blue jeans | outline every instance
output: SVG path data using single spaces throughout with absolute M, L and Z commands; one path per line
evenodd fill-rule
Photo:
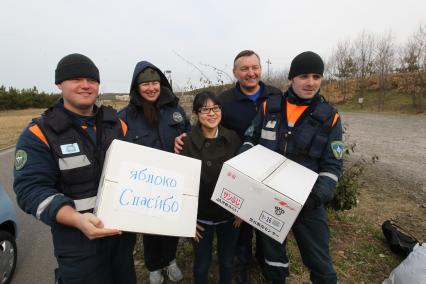
M 233 220 L 216 225 L 208 225 L 199 223 L 205 230 L 201 232 L 202 238 L 199 242 L 193 241 L 194 255 L 193 278 L 195 284 L 201 283 L 204 284 L 208 283 L 208 271 L 211 263 L 213 242 L 215 230 L 217 237 L 217 246 L 219 266 L 219 283 L 223 284 L 227 283 L 231 283 L 234 252 L 239 233 L 239 229 L 233 226 Z

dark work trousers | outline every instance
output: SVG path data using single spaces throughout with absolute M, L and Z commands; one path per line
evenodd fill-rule
M 296 220 L 292 228 L 293 233 L 299 248 L 303 262 L 310 269 L 310 279 L 314 284 L 318 283 L 325 284 L 333 284 L 337 283 L 337 277 L 333 265 L 329 250 L 329 229 L 327 221 L 327 215 L 323 206 L 321 206 L 309 211 L 302 211 L 298 218 Z
M 329 230 L 327 220 L 326 212 L 323 206 L 310 210 L 301 212 L 293 225 L 292 230 L 298 246 L 302 259 L 303 263 L 307 266 L 310 271 L 310 278 L 313 284 L 337 284 L 337 277 L 333 267 L 332 260 L 329 251 Z M 262 242 L 264 250 L 265 260 L 265 268 L 268 278 L 274 283 L 283 283 L 288 275 L 288 259 L 286 253 L 285 243 L 281 244 L 263 234 L 262 237 Z
M 179 238 L 177 237 L 157 235 L 143 234 L 144 253 L 145 263 L 148 270 L 151 271 L 159 270 L 168 266 L 170 262 L 176 258 L 176 254 Z
M 266 278 L 271 281 L 275 284 L 280 284 L 285 283 L 286 278 L 289 274 L 289 265 L 288 258 L 286 254 L 286 242 L 281 243 L 258 231 L 262 235 L 260 239 L 263 250 L 264 256 L 264 270 Z
M 217 241 L 217 248 L 219 267 L 219 284 L 226 284 L 231 283 L 232 275 L 234 252 L 238 237 L 239 229 L 233 226 L 233 220 L 227 222 L 215 225 L 207 225 L 202 223 L 198 223 L 205 229 L 201 233 L 202 237 L 198 242 L 194 240 L 193 242 L 194 252 L 193 277 L 193 284 L 203 284 L 208 283 L 208 273 L 212 257 L 213 239 L 216 231 Z
M 263 249 L 260 238 L 262 234 L 258 231 L 254 230 L 252 226 L 242 221 L 240 228 L 240 233 L 235 251 L 236 261 L 236 271 L 238 275 L 247 274 L 250 270 L 251 261 L 252 257 L 252 246 L 253 230 L 256 235 L 256 247 L 255 256 L 258 261 L 260 266 L 264 268 L 264 260 Z
M 124 233 L 120 235 L 90 240 L 82 233 L 77 229 L 59 224 L 52 227 L 52 232 L 55 254 L 58 264 L 58 268 L 55 272 L 55 278 L 57 283 L 68 284 L 103 284 L 136 283 L 136 277 L 133 258 L 133 251 L 136 239 L 135 234 L 129 233 Z

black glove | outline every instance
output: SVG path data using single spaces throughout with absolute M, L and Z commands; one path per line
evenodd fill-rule
M 314 209 L 320 206 L 321 204 L 320 200 L 315 194 L 311 193 L 306 201 L 302 210 L 303 211 L 309 211 Z

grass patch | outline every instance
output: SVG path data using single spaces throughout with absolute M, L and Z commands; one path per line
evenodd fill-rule
M 0 111 L 0 149 L 10 146 L 14 145 L 20 134 L 25 127 L 31 122 L 32 118 L 40 116 L 40 114 L 46 109 L 26 109 L 24 110 L 14 110 Z M 119 110 L 126 106 L 129 102 L 117 101 L 105 101 L 105 105 L 111 106 L 118 110 Z
M 381 224 L 388 219 L 394 219 L 405 228 L 412 232 L 420 240 L 426 240 L 426 209 L 419 205 L 417 200 L 401 192 L 401 188 L 412 185 L 399 181 L 393 181 L 383 182 L 384 174 L 373 167 L 363 175 L 363 185 L 360 191 L 358 207 L 342 212 L 328 211 L 331 238 L 330 247 L 335 269 L 338 275 L 339 283 L 381 283 L 402 260 L 400 256 L 393 253 L 388 247 L 381 230 Z M 290 276 L 287 283 L 310 283 L 308 270 L 303 265 L 296 242 L 291 233 L 289 234 L 287 249 L 290 262 Z M 190 241 L 181 239 L 178 248 L 177 259 L 185 277 L 181 283 L 191 283 L 192 267 L 192 245 Z M 138 283 L 147 283 L 148 274 L 143 264 L 142 243 L 138 242 L 136 257 L 138 265 Z M 257 264 L 254 257 L 251 272 L 252 277 L 250 283 L 255 284 L 266 283 Z M 214 254 L 209 276 L 209 283 L 217 283 L 218 277 L 217 255 Z
M 45 109 L 26 109 L 24 110 L 18 110 L 0 111 L 0 149 L 6 147 L 10 146 L 15 144 L 17 139 L 24 128 L 26 127 L 33 117 L 39 116 Z
M 411 96 L 397 92 L 393 91 L 384 94 L 384 104 L 382 113 L 393 113 L 412 114 L 416 114 L 416 110 L 412 103 Z M 378 112 L 379 92 L 367 92 L 364 97 L 364 101 L 362 109 L 358 101 L 358 96 L 355 96 L 348 100 L 344 103 L 340 103 L 336 105 L 339 111 L 358 112 Z M 426 104 L 426 98 L 425 101 Z

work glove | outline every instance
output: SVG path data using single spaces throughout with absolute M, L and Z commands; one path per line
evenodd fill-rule
M 303 211 L 310 211 L 320 206 L 321 205 L 321 201 L 320 200 L 315 194 L 311 193 L 306 201 L 302 210 Z

